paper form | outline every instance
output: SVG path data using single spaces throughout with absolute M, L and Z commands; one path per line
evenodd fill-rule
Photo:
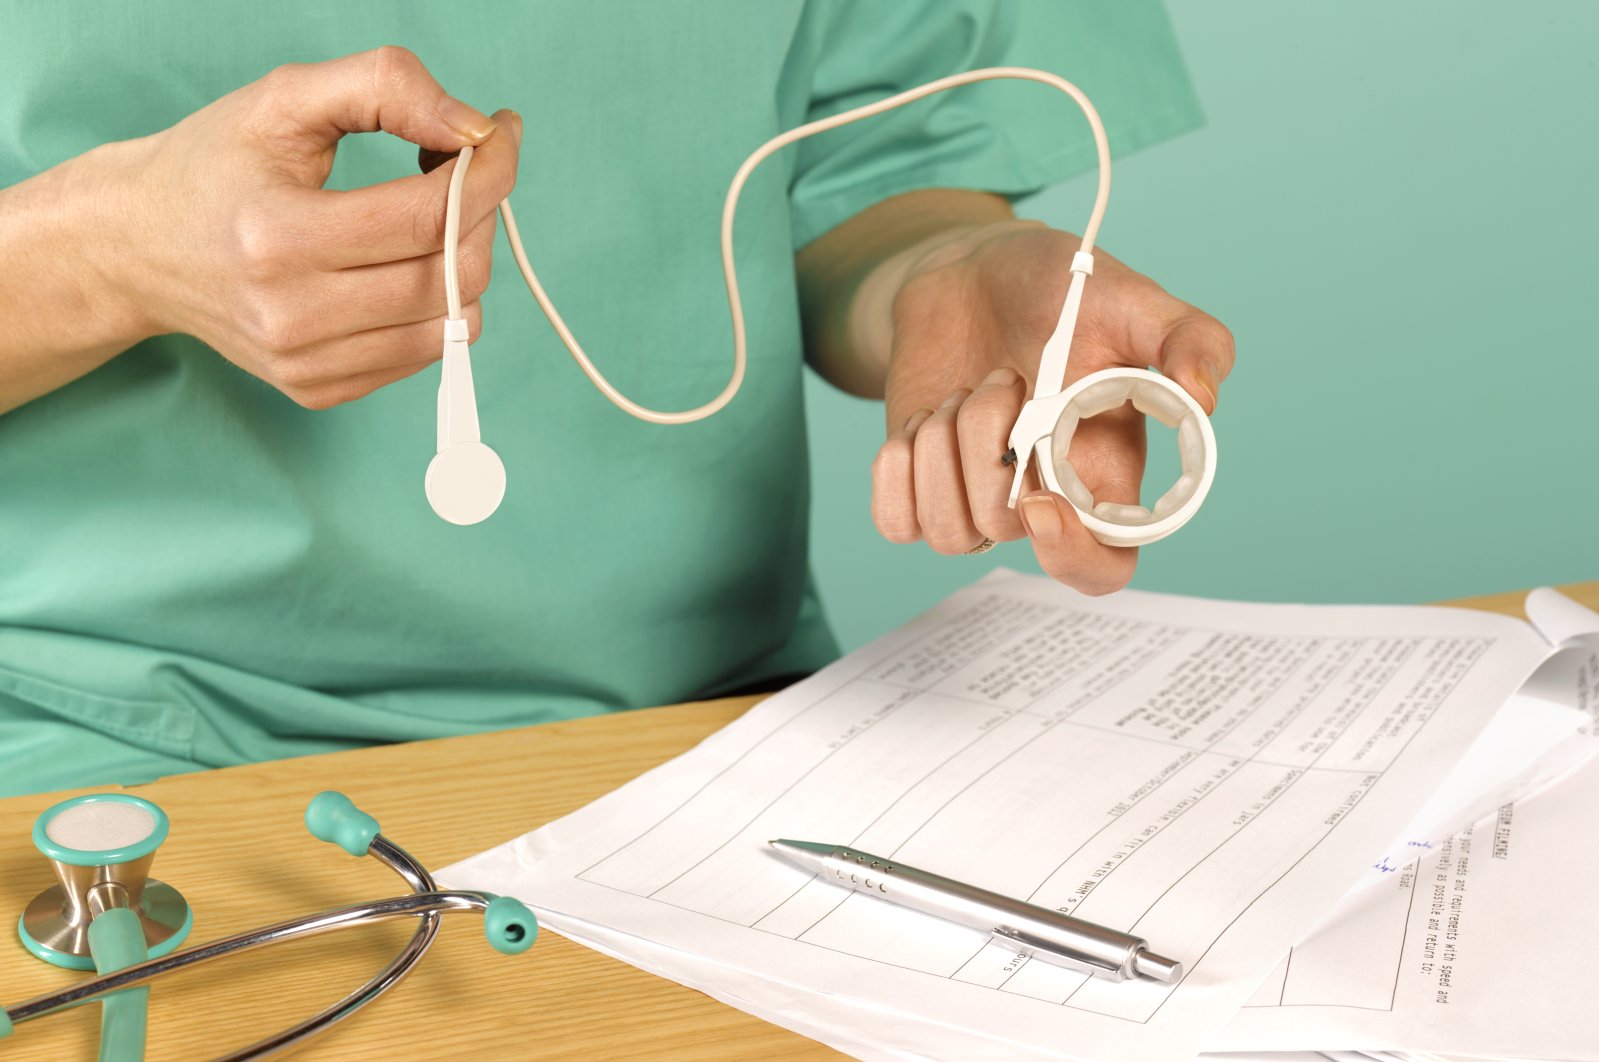
M 1324 926 L 1294 948 L 1217 1040 L 1227 1050 L 1316 1046 L 1504 1057 L 1599 1059 L 1599 1017 L 1592 1000 L 1596 976 L 1590 957 L 1599 951 L 1599 914 L 1591 899 L 1599 863 L 1592 826 L 1599 817 L 1599 763 L 1591 755 L 1598 742 L 1588 736 L 1587 761 L 1562 781 L 1502 807 L 1371 890 L 1346 899 Z M 1593 676 L 1599 672 L 1599 616 L 1552 591 L 1538 590 L 1529 597 L 1528 613 L 1547 640 L 1566 647 L 1540 668 L 1500 717 L 1520 711 L 1528 728 L 1537 725 L 1528 712 L 1593 711 Z M 1546 778 L 1571 767 L 1572 741 L 1557 746 L 1542 766 Z
M 673 952 L 637 938 L 625 939 L 603 928 L 587 926 L 581 936 L 566 928 L 562 933 L 580 943 L 696 989 L 743 1010 L 869 1062 L 929 1062 L 934 1059 L 1002 1059 L 1006 1062 L 1049 1062 L 1060 1057 L 1058 1052 L 1027 1048 L 1012 1042 L 999 1042 L 971 1030 L 942 1027 L 929 1031 L 925 1054 L 902 1049 L 888 1050 L 854 1039 L 857 1030 L 876 1029 L 886 1018 L 880 1009 L 834 996 L 818 997 L 755 981 L 753 994 L 738 995 L 740 986 L 752 980 L 741 971 L 683 953 Z M 1256 1052 L 1228 1054 L 1204 1053 L 1199 1062 L 1326 1062 L 1372 1062 L 1369 1055 L 1340 1059 L 1318 1052 Z
M 1591 900 L 1599 864 L 1599 848 L 1591 843 L 1595 815 L 1599 812 L 1599 763 L 1591 763 L 1563 782 L 1458 836 L 1383 887 L 1363 892 L 1320 932 L 1293 949 L 1292 961 L 1273 975 L 1217 1042 L 1232 1051 L 1313 1042 L 1366 1048 L 1570 1060 L 1599 1060 L 1599 1012 L 1593 1004 L 1595 942 L 1599 942 L 1599 910 Z
M 442 881 L 518 895 L 558 930 L 598 937 L 625 956 L 629 940 L 645 941 L 667 977 L 732 971 L 737 990 L 716 994 L 804 1008 L 827 1026 L 829 998 L 876 1009 L 865 1027 L 831 1027 L 872 1050 L 947 1057 L 948 1038 L 974 1030 L 1003 1051 L 1091 1059 L 1187 1059 L 1200 1051 L 1294 943 L 1332 908 L 1549 649 L 1523 622 L 1446 609 L 1247 605 L 1130 592 L 1090 600 L 1042 578 L 997 572 L 908 625 L 768 700 L 688 753 L 568 817 L 439 874 Z M 1180 985 L 1107 981 L 1021 958 L 979 933 L 815 880 L 766 848 L 778 836 L 849 845 L 1139 934 L 1188 969 Z M 674 973 L 672 953 L 693 957 Z

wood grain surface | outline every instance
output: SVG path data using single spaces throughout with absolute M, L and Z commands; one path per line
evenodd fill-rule
M 748 709 L 759 698 L 741 698 L 623 713 L 496 733 L 328 754 L 173 777 L 133 789 L 165 808 L 174 824 L 153 873 L 182 890 L 195 910 L 194 943 L 284 918 L 403 891 L 395 875 L 370 859 L 356 859 L 309 837 L 303 826 L 304 805 L 318 790 L 339 788 L 378 818 L 388 836 L 437 869 L 568 813 L 692 746 Z M 840 1057 L 825 1047 L 545 932 L 530 953 L 505 957 L 488 948 L 475 915 L 450 915 L 433 949 L 399 988 L 302 1050 L 301 1057 L 322 1060 L 520 1058 L 774 1060 Z M 157 982 L 151 996 L 150 1060 L 205 1058 L 228 1051 L 308 1016 L 353 988 L 387 961 L 412 930 L 393 923 L 313 938 L 197 967 Z M 53 879 L 29 838 L 35 816 L 73 791 L 0 800 L 0 911 L 6 924 Z M 0 1061 L 94 1059 L 99 1008 L 87 1007 L 21 1025 L 0 1044 Z M 0 938 L 0 1002 L 11 1006 L 84 976 L 51 968 L 27 954 L 10 928 Z M 1522 592 L 1453 603 L 1520 616 Z M 1599 609 L 1599 581 L 1568 588 L 1576 599 Z

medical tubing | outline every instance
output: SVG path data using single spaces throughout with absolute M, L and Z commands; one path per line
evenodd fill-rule
M 434 910 L 420 915 L 416 930 L 394 958 L 378 973 L 362 985 L 319 1013 L 245 1047 L 218 1058 L 217 1062 L 240 1062 L 265 1056 L 312 1037 L 355 1013 L 401 981 L 427 952 L 437 935 L 442 915 Z M 429 871 L 407 852 L 379 834 L 370 842 L 369 854 L 395 872 L 415 893 L 434 892 L 438 888 Z M 326 794 L 319 794 L 307 808 L 308 827 L 313 817 L 312 809 Z M 323 807 L 331 811 L 336 802 L 323 800 Z M 350 807 L 360 814 L 364 814 L 350 802 Z M 343 795 L 329 791 L 333 797 Z
M 66 990 L 30 1000 L 0 1013 L 0 1037 L 13 1025 L 138 985 L 178 969 L 290 939 L 398 917 L 418 916 L 418 927 L 395 958 L 375 976 L 321 1013 L 220 1058 L 222 1062 L 257 1058 L 283 1049 L 330 1027 L 370 1003 L 404 978 L 432 945 L 444 911 L 478 909 L 485 915 L 485 936 L 502 953 L 524 952 L 537 935 L 537 920 L 516 900 L 482 892 L 439 890 L 430 872 L 413 856 L 381 835 L 372 836 L 366 852 L 395 872 L 413 890 L 413 894 L 356 905 L 256 929 L 81 982 Z M 349 850 L 377 822 L 342 794 L 328 790 L 308 803 L 305 823 L 314 836 Z
M 1108 201 L 1111 171 L 1108 141 L 1101 119 L 1086 95 L 1072 83 L 1044 71 L 1021 67 L 991 67 L 951 75 L 877 101 L 799 126 L 767 141 L 746 159 L 734 176 L 724 202 L 721 224 L 721 256 L 733 333 L 734 363 L 730 381 L 716 397 L 699 407 L 677 412 L 654 411 L 627 398 L 599 372 L 562 318 L 539 281 L 527 257 L 509 200 L 502 201 L 499 207 L 511 249 L 524 281 L 556 333 L 584 374 L 608 400 L 637 419 L 659 424 L 686 424 L 708 417 L 724 407 L 737 394 L 745 374 L 747 358 L 746 330 L 734 259 L 733 227 L 738 200 L 748 178 L 760 163 L 789 144 L 905 105 L 946 90 L 986 80 L 1007 79 L 1033 81 L 1059 89 L 1077 102 L 1091 127 L 1098 159 L 1098 186 L 1088 223 L 1082 234 L 1081 253 L 1091 255 Z M 445 281 L 450 317 L 461 317 L 456 265 L 461 188 L 472 150 L 463 147 L 450 181 L 445 224 Z
M 472 154 L 472 146 L 467 146 L 461 150 L 448 185 L 444 238 L 444 280 L 446 291 L 448 318 L 454 320 L 463 319 L 458 276 L 458 251 L 460 216 L 460 201 L 462 189 Z
M 137 987 L 112 995 L 103 1000 L 99 1057 L 100 1062 L 143 1062 L 147 1032 L 148 987 Z M 148 959 L 142 924 L 137 913 L 128 907 L 115 907 L 105 911 L 91 921 L 88 932 L 91 953 L 98 973 L 105 974 L 136 965 Z

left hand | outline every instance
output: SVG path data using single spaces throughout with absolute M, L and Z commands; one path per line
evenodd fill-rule
M 1007 221 L 979 227 L 935 245 L 912 266 L 893 300 L 893 331 L 884 392 L 889 434 L 873 465 L 873 518 L 882 535 L 897 543 L 923 539 L 940 554 L 964 554 L 988 538 L 1003 542 L 1028 535 L 1043 571 L 1085 593 L 1104 594 L 1126 586 L 1136 565 L 1137 549 L 1104 546 L 1086 530 L 1066 500 L 1039 488 L 1035 473 L 1016 510 L 1006 507 L 1013 471 L 1001 462 L 1012 426 L 1031 391 L 1042 348 L 1055 327 L 1070 278 L 1065 266 L 1081 243 L 1077 237 L 1033 222 Z M 1220 322 L 1096 248 L 1068 363 L 1066 384 L 1103 368 L 1152 366 L 1181 385 L 1209 414 L 1215 410 L 1218 386 L 1233 367 L 1232 334 Z M 1097 500 L 1138 504 L 1146 450 L 1144 416 L 1126 405 L 1082 422 L 1071 441 L 1071 463 Z

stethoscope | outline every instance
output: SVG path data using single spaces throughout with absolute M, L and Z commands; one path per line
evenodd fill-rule
M 703 419 L 722 409 L 738 392 L 746 370 L 746 332 L 733 254 L 733 225 L 740 192 L 760 162 L 789 144 L 959 86 L 990 79 L 1021 79 L 1049 85 L 1069 95 L 1080 106 L 1094 134 L 1099 170 L 1096 197 L 1079 247 L 1068 267 L 1071 279 L 1056 328 L 1043 349 L 1032 397 L 1023 407 L 1009 437 L 1009 451 L 995 458 L 1015 469 L 1008 504 L 1014 508 L 1034 464 L 1045 487 L 1067 499 L 1093 536 L 1111 546 L 1137 546 L 1154 542 L 1176 532 L 1200 509 L 1216 472 L 1216 443 L 1210 420 L 1196 401 L 1171 379 L 1147 369 L 1118 368 L 1092 373 L 1066 387 L 1069 355 L 1086 280 L 1093 270 L 1093 249 L 1108 201 L 1111 174 L 1108 140 L 1098 112 L 1080 89 L 1056 75 L 1030 68 L 998 66 L 957 74 L 789 130 L 761 145 L 737 170 L 724 201 L 721 224 L 721 254 L 734 342 L 733 373 L 723 390 L 705 405 L 679 412 L 658 412 L 629 400 L 601 375 L 560 316 L 528 261 L 508 199 L 498 206 L 509 244 L 526 285 L 580 369 L 610 402 L 637 419 L 659 424 L 686 424 Z M 498 508 L 506 489 L 506 471 L 498 454 L 481 440 L 468 346 L 468 326 L 463 316 L 456 270 L 461 192 L 473 148 L 461 150 L 450 180 L 446 206 L 444 259 L 447 308 L 437 415 L 437 447 L 425 477 L 425 493 L 437 516 L 464 526 L 484 520 Z M 1072 438 L 1082 420 L 1127 404 L 1176 430 L 1182 472 L 1174 485 L 1151 507 L 1096 500 L 1066 458 Z
M 369 854 L 398 874 L 411 892 L 294 919 L 179 950 L 193 925 L 192 910 L 176 888 L 149 877 L 151 864 L 168 831 L 168 817 L 152 802 L 123 792 L 82 796 L 54 805 L 39 816 L 32 835 L 37 849 L 48 859 L 57 881 L 28 904 L 17 925 L 22 944 L 37 957 L 56 966 L 98 973 L 70 987 L 0 1010 L 0 1039 L 21 1023 L 102 998 L 101 1062 L 138 1062 L 143 1058 L 149 982 L 165 974 L 263 946 L 400 917 L 417 917 L 417 929 L 393 960 L 369 980 L 326 1009 L 267 1038 L 220 1057 L 229 1060 L 257 1058 L 301 1042 L 358 1011 L 401 981 L 433 944 L 443 912 L 479 911 L 490 946 L 505 954 L 521 954 L 534 944 L 538 926 L 533 914 L 515 898 L 467 890 L 441 890 L 418 860 L 380 834 L 378 823 L 340 793 L 328 791 L 313 798 L 304 817 L 311 834 L 356 856 Z

